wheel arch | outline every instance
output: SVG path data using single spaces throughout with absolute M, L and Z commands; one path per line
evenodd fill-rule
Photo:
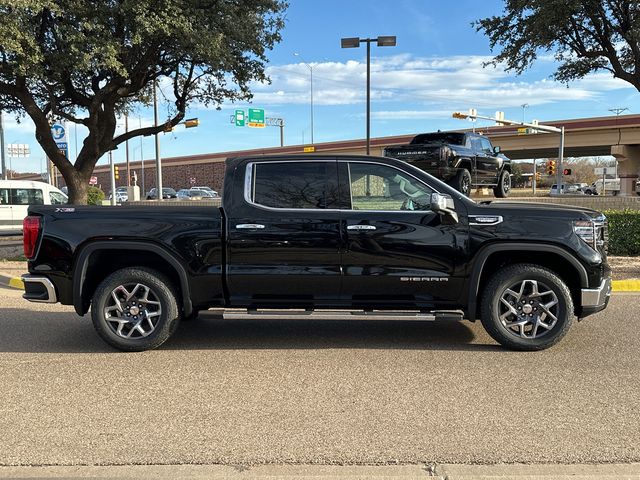
M 469 279 L 468 316 L 469 320 L 475 320 L 479 311 L 480 297 L 482 293 L 482 288 L 493 273 L 506 264 L 529 263 L 544 267 L 554 272 L 566 283 L 570 290 L 574 301 L 574 310 L 580 307 L 580 290 L 588 287 L 588 277 L 585 267 L 571 254 L 559 246 L 522 243 L 510 243 L 508 244 L 493 244 L 483 248 L 477 254 Z
M 96 241 L 83 246 L 77 255 L 73 270 L 73 303 L 75 311 L 81 316 L 87 313 L 90 304 L 90 300 L 99 282 L 108 275 L 119 269 L 129 267 L 147 267 L 165 274 L 175 285 L 179 292 L 182 307 L 185 315 L 189 315 L 193 311 L 187 274 L 184 268 L 176 258 L 162 247 L 150 242 L 102 241 Z M 89 267 L 96 267 L 98 264 L 103 268 L 98 275 L 89 271 Z M 125 259 L 127 255 L 135 255 L 135 260 Z

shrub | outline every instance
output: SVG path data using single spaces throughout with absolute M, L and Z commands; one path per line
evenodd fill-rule
M 102 202 L 105 198 L 105 193 L 100 189 L 94 186 L 89 186 L 87 196 L 87 201 L 88 205 L 102 205 Z
M 624 210 L 609 210 L 604 212 L 608 219 L 609 225 L 608 255 L 620 255 L 625 256 L 636 255 L 640 255 L 640 211 L 626 209 Z

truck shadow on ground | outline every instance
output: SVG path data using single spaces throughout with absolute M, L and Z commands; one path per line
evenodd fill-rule
M 345 348 L 386 349 L 465 350 L 483 350 L 500 349 L 483 332 L 481 326 L 465 322 L 383 321 L 345 321 L 295 320 L 224 320 L 218 316 L 205 313 L 195 320 L 182 323 L 177 331 L 160 349 L 169 350 L 211 349 L 302 349 Z M 32 313 L 30 317 L 25 310 L 7 308 L 0 310 L 0 352 L 49 353 L 101 353 L 118 352 L 102 341 L 94 329 L 89 316 L 80 317 L 71 312 Z

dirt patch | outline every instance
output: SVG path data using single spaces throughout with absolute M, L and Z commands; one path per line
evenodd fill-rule
M 608 258 L 608 262 L 612 269 L 614 280 L 640 279 L 640 257 L 632 257 L 610 256 Z

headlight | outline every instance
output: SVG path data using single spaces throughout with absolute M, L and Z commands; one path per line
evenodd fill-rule
M 606 220 L 603 216 L 602 220 L 593 221 L 587 220 L 573 221 L 573 228 L 575 233 L 579 237 L 592 248 L 596 251 L 603 251 L 606 253 L 607 225 Z

